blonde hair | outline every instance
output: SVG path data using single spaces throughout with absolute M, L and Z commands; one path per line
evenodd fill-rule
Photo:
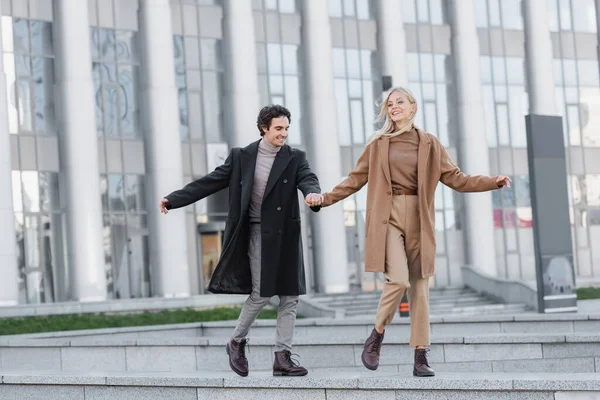
M 367 143 L 367 146 L 383 136 L 392 137 L 399 135 L 416 127 L 414 123 L 415 118 L 418 107 L 415 96 L 407 89 L 402 87 L 395 87 L 390 89 L 380 107 L 380 111 L 376 120 L 378 122 L 383 120 L 385 121 L 382 127 L 371 136 Z M 396 129 L 396 125 L 390 118 L 387 110 L 387 106 L 390 96 L 395 92 L 405 95 L 411 105 L 415 105 L 408 118 L 399 129 Z

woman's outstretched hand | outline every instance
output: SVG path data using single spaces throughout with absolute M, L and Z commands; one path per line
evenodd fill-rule
M 499 188 L 506 187 L 510 188 L 510 185 L 512 181 L 508 176 L 499 175 L 496 179 L 496 184 L 497 184 Z

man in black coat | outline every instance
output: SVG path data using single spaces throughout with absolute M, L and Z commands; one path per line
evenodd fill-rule
M 263 108 L 259 114 L 257 123 L 262 139 L 243 148 L 233 148 L 224 163 L 209 174 L 166 196 L 160 203 L 161 211 L 166 214 L 167 210 L 184 207 L 223 189 L 229 186 L 229 210 L 224 234 L 222 254 L 207 289 L 213 293 L 250 294 L 243 306 L 233 335 L 227 346 L 230 367 L 241 376 L 248 376 L 248 362 L 245 355 L 246 337 L 251 325 L 272 296 L 280 296 L 280 303 L 278 311 L 275 359 L 273 367 L 273 375 L 304 376 L 308 371 L 291 358 L 291 348 L 299 294 L 306 294 L 302 247 L 300 214 L 297 190 L 301 190 L 312 210 L 317 211 L 322 200 L 318 178 L 311 171 L 304 152 L 285 144 L 292 114 L 283 106 L 272 105 Z

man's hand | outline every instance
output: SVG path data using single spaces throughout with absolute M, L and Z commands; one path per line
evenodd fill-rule
M 305 203 L 307 206 L 312 207 L 321 206 L 324 200 L 324 196 L 320 194 L 311 193 L 306 196 Z
M 510 188 L 510 183 L 513 181 L 507 176 L 499 175 L 496 179 L 496 183 L 499 188 L 501 188 L 505 186 L 509 188 Z
M 166 214 L 168 213 L 167 205 L 169 205 L 169 201 L 167 199 L 163 198 L 160 203 L 159 205 L 160 211 L 161 213 Z

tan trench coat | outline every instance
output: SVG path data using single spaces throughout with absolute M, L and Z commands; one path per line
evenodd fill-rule
M 344 181 L 339 184 L 330 192 L 324 194 L 323 207 L 329 206 L 357 192 L 368 182 L 366 221 L 365 272 L 385 272 L 385 253 L 387 225 L 391 212 L 392 200 L 392 188 L 389 163 L 389 137 L 383 137 L 368 145 L 353 170 Z M 452 162 L 445 149 L 435 136 L 417 129 L 419 138 L 418 159 L 418 181 L 419 213 L 421 228 L 421 272 L 423 278 L 432 277 L 435 272 L 436 243 L 435 238 L 435 208 L 434 201 L 436 188 L 439 181 L 458 192 L 479 192 L 497 189 L 496 177 L 466 175 Z

